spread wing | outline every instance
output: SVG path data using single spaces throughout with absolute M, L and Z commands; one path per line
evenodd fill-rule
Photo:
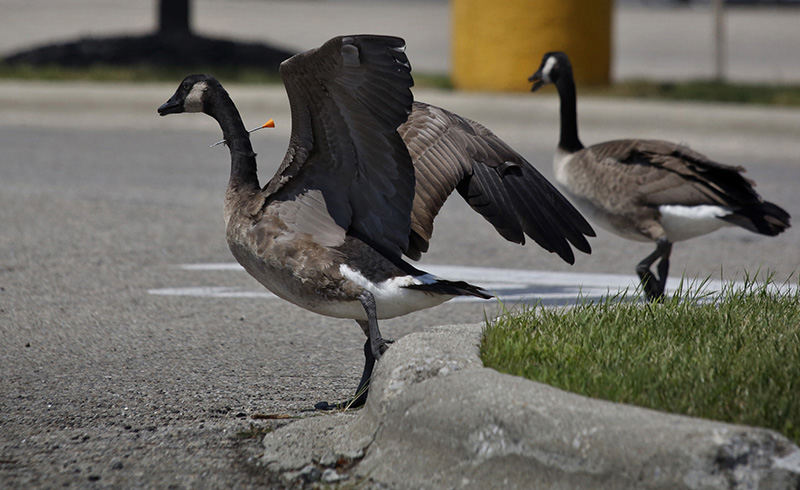
M 406 255 L 417 260 L 427 249 L 433 230 L 433 220 L 447 198 L 455 188 L 469 204 L 495 227 L 498 232 L 509 241 L 524 244 L 526 234 L 548 251 L 555 252 L 567 262 L 574 263 L 574 257 L 570 244 L 579 250 L 589 253 L 591 249 L 584 235 L 595 236 L 592 228 L 575 208 L 532 165 L 484 126 L 435 106 L 415 102 L 407 122 L 398 129 L 413 159 L 416 176 L 416 190 L 412 212 L 410 245 Z
M 735 208 L 746 205 L 760 203 L 761 199 L 753 187 L 753 182 L 743 176 L 744 168 L 737 166 L 731 166 L 712 161 L 703 155 L 679 144 L 658 140 L 627 139 L 610 141 L 587 148 L 595 161 L 614 167 L 618 173 L 628 175 L 619 179 L 630 180 L 637 188 L 637 200 L 642 204 L 653 206 L 672 204 L 689 206 L 708 204 Z
M 278 171 L 264 189 L 267 199 L 282 201 L 281 206 L 321 206 L 338 226 L 386 253 L 400 255 L 407 249 L 414 189 L 414 173 L 409 154 L 396 128 L 406 120 L 412 104 L 410 65 L 404 52 L 405 42 L 398 37 L 358 35 L 333 38 L 319 48 L 296 55 L 281 64 L 280 71 L 289 99 L 292 116 L 292 133 L 286 155 Z M 321 208 L 311 214 L 320 215 Z M 310 214 L 305 211 L 296 216 Z

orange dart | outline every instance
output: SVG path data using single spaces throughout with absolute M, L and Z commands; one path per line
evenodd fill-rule
M 273 119 L 270 119 L 262 125 L 252 129 L 248 130 L 248 134 L 264 128 L 274 128 L 275 124 Z M 226 141 L 227 140 L 223 139 L 209 146 L 211 148 L 226 142 Z

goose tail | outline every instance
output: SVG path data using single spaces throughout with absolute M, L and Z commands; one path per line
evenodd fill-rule
M 764 201 L 756 205 L 743 208 L 737 210 L 731 214 L 722 218 L 723 220 L 742 227 L 756 233 L 771 236 L 778 235 L 790 226 L 790 215 L 782 208 L 772 202 Z
M 482 288 L 468 283 L 464 281 L 453 281 L 436 278 L 434 281 L 426 281 L 421 284 L 414 284 L 406 286 L 408 288 L 437 294 L 455 296 L 473 296 L 485 299 L 493 298 L 494 296 Z

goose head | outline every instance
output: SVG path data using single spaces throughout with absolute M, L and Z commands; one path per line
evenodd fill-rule
M 552 83 L 556 84 L 561 76 L 571 72 L 571 66 L 568 58 L 566 54 L 562 52 L 549 52 L 543 55 L 542 61 L 538 69 L 533 75 L 528 78 L 528 81 L 532 83 L 531 91 L 536 91 L 544 85 Z
M 180 84 L 172 97 L 158 108 L 159 115 L 164 116 L 170 114 L 176 114 L 186 112 L 204 112 L 208 114 L 211 101 L 214 93 L 220 86 L 219 82 L 212 76 L 202 74 L 188 75 Z

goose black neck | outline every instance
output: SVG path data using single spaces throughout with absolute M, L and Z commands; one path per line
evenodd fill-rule
M 256 155 L 253 151 L 249 135 L 242 121 L 237 108 L 225 90 L 221 86 L 207 106 L 207 113 L 216 119 L 219 124 L 230 151 L 231 157 L 231 164 L 230 185 L 236 187 L 259 186 L 257 172 Z
M 561 69 L 565 70 L 560 78 L 556 81 L 556 85 L 560 101 L 560 131 L 559 148 L 571 153 L 578 151 L 584 148 L 578 136 L 576 100 L 576 90 L 571 67 L 568 66 Z

